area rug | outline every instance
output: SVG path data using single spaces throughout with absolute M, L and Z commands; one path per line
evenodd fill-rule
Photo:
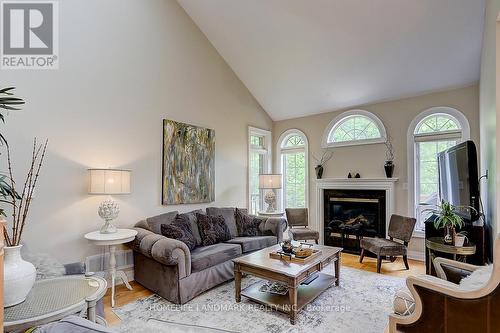
M 296 325 L 291 325 L 287 315 L 264 307 L 243 297 L 241 304 L 234 301 L 234 281 L 225 283 L 199 296 L 185 305 L 175 305 L 156 295 L 139 300 L 113 310 L 122 321 L 120 331 L 124 333 L 141 332 L 204 332 L 210 328 L 214 331 L 245 332 L 269 332 L 273 333 L 290 332 L 294 333 L 311 332 L 345 332 L 354 333 L 383 332 L 388 322 L 388 314 L 391 313 L 393 296 L 395 292 L 405 284 L 405 279 L 344 267 L 341 270 L 340 286 L 329 288 L 299 313 Z M 242 283 L 242 288 L 260 280 L 253 277 L 244 277 Z

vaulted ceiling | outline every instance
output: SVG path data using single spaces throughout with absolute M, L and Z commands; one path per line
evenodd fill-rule
M 479 78 L 485 0 L 206 0 L 177 0 L 262 106 L 274 120 L 279 120 L 313 114 L 380 101 L 416 95 L 476 83 Z

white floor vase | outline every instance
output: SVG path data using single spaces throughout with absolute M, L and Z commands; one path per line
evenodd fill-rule
M 4 248 L 5 257 L 4 258 L 4 306 L 7 307 L 16 305 L 23 302 L 26 298 L 33 286 L 36 278 L 36 270 L 34 265 L 22 259 L 21 252 L 22 245 L 7 247 Z

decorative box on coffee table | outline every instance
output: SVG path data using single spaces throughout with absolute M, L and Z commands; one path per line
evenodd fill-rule
M 314 245 L 313 249 L 321 251 L 315 258 L 304 263 L 298 263 L 288 260 L 283 260 L 271 258 L 270 254 L 282 250 L 278 244 L 238 258 L 233 260 L 235 274 L 235 294 L 236 302 L 241 302 L 241 295 L 256 302 L 289 314 L 291 324 L 295 324 L 297 313 L 327 289 L 334 285 L 339 286 L 340 260 L 342 248 Z M 261 287 L 267 282 L 265 281 L 256 283 L 241 291 L 241 284 L 242 272 L 264 279 L 284 283 L 288 288 L 288 293 L 284 295 L 261 291 Z M 333 264 L 333 271 L 334 275 L 326 274 L 323 270 L 328 264 Z

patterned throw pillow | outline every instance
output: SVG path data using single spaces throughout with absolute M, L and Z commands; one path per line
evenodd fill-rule
M 231 239 L 231 235 L 223 217 L 221 216 L 211 216 L 197 213 L 197 221 L 199 230 L 202 240 L 203 246 L 213 245 L 217 243 L 226 241 Z
M 258 218 L 257 216 L 249 215 L 244 211 L 237 208 L 235 213 L 236 217 L 236 222 L 239 236 L 246 237 L 259 236 L 260 232 L 259 227 L 263 219 Z
M 177 218 L 170 224 L 161 224 L 161 234 L 166 237 L 178 240 L 184 242 L 191 251 L 196 247 L 196 239 L 193 234 L 191 228 L 189 221 L 181 218 Z

